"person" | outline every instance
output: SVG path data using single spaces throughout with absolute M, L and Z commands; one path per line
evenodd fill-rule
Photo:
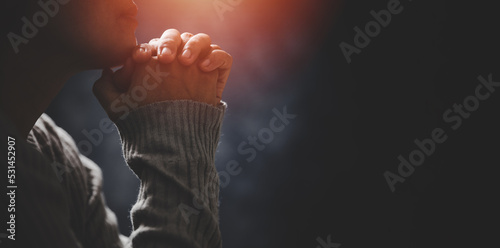
M 222 121 L 227 105 L 221 98 L 231 69 L 232 57 L 218 46 L 205 34 L 180 33 L 174 29 L 167 29 L 160 38 L 153 39 L 148 43 L 137 45 L 135 34 L 137 8 L 133 0 L 7 0 L 2 11 L 1 67 L 0 72 L 0 118 L 2 163 L 9 160 L 8 169 L 2 169 L 2 188 L 9 190 L 1 196 L 14 205 L 12 211 L 2 213 L 2 223 L 12 223 L 0 230 L 2 244 L 13 244 L 17 247 L 138 247 L 222 247 L 218 218 L 218 177 L 213 160 L 219 140 Z M 72 138 L 52 121 L 44 112 L 69 78 L 79 72 L 91 69 L 103 69 L 101 78 L 94 83 L 93 92 L 119 131 L 125 160 L 140 180 L 139 196 L 131 211 L 132 231 L 129 238 L 119 233 L 114 213 L 107 207 L 102 192 L 102 176 L 99 167 L 80 153 Z M 121 65 L 121 69 L 114 71 L 110 69 Z

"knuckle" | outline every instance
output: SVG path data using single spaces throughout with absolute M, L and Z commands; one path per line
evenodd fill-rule
M 209 42 L 210 44 L 211 42 L 211 38 L 208 34 L 204 33 L 199 33 L 195 36 L 199 38 L 197 39 L 204 40 L 205 40 Z
M 195 36 L 193 34 L 188 32 L 183 32 L 185 33 L 182 33 L 181 37 L 187 37 L 192 38 L 190 37 Z
M 222 49 L 219 45 L 213 44 L 211 44 L 211 47 L 214 49 L 218 50 L 222 50 Z
M 155 39 L 151 39 L 149 42 L 149 44 L 155 43 L 159 41 L 161 39 L 157 38 L 153 38 Z
M 180 32 L 176 29 L 173 28 L 166 30 L 169 31 L 175 34 L 180 35 Z
M 136 45 L 134 49 L 137 50 L 143 49 L 149 44 L 145 43 L 141 43 L 141 44 Z
M 149 52 L 155 47 L 151 44 L 147 43 L 143 43 L 135 47 L 136 50 L 143 50 L 145 52 Z
M 176 40 L 172 38 L 165 38 L 160 41 L 160 46 L 173 46 L 178 43 L 178 40 Z
M 195 37 L 193 37 L 186 43 L 185 48 L 187 48 L 196 50 L 200 50 L 202 49 L 201 45 L 204 43 L 201 40 Z
M 169 29 L 165 31 L 164 32 L 162 35 L 162 37 L 173 35 L 175 36 L 177 36 L 175 35 L 180 36 L 180 32 L 176 29 Z
M 228 63 L 232 63 L 233 59 L 232 55 L 231 55 L 225 51 L 221 50 L 218 50 L 214 51 L 214 54 L 224 60 L 228 62 Z

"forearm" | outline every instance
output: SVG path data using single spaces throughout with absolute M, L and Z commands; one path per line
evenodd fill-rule
M 214 163 L 214 158 L 219 138 L 222 120 L 225 109 L 225 104 L 217 107 L 202 103 L 190 101 L 170 101 L 148 105 L 130 113 L 126 120 L 117 122 L 123 144 L 126 161 L 142 182 L 137 202 L 132 209 L 131 214 L 134 229 L 130 238 L 129 247 L 159 247 L 168 244 L 174 247 L 221 247 L 221 240 L 218 221 L 218 198 L 219 182 Z

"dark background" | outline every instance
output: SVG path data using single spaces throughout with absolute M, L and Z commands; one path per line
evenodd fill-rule
M 385 9 L 389 0 L 303 1 L 296 0 L 256 1 L 244 0 L 220 21 L 210 1 L 154 1 L 138 0 L 140 25 L 137 32 L 139 42 L 147 42 L 167 28 L 176 28 L 183 32 L 204 32 L 235 57 L 232 74 L 223 97 L 229 106 L 225 119 L 216 164 L 220 172 L 230 160 L 239 161 L 244 169 L 221 190 L 220 222 L 225 247 L 319 247 L 317 238 L 328 239 L 345 247 L 498 247 L 498 174 L 500 139 L 499 92 L 493 93 L 455 130 L 441 118 L 444 111 L 473 93 L 479 82 L 476 77 L 492 75 L 494 81 L 500 81 L 499 60 L 498 9 L 493 1 L 446 1 L 402 0 L 403 12 L 392 16 L 391 23 L 358 54 L 352 55 L 352 63 L 347 63 L 339 47 L 340 42 L 353 43 L 355 25 L 364 30 L 365 23 L 374 19 L 369 12 Z M 102 167 L 104 175 L 104 189 L 108 204 L 117 215 L 122 233 L 128 235 L 131 229 L 129 212 L 138 192 L 138 181 L 122 160 L 118 134 L 105 134 L 105 141 L 94 148 L 89 157 Z M 100 76 L 97 70 L 75 76 L 46 112 L 78 142 L 87 139 L 81 131 L 95 129 L 105 115 L 91 92 L 92 83 Z M 399 154 L 405 157 L 417 147 L 412 140 L 430 138 L 433 128 L 444 128 L 448 137 L 405 182 L 397 184 L 395 193 L 391 192 L 383 176 L 384 171 L 397 172 Z M 267 126 L 273 116 L 272 109 L 282 110 L 285 105 L 289 113 L 297 115 L 283 131 L 275 134 L 274 140 L 249 164 L 237 150 L 238 145 Z

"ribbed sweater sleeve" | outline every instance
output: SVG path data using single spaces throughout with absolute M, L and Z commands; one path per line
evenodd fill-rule
M 120 120 L 115 123 L 118 128 L 122 141 L 125 160 L 141 181 L 138 199 L 131 211 L 133 231 L 125 247 L 149 248 L 156 247 L 181 247 L 185 248 L 196 247 L 222 247 L 218 218 L 219 180 L 214 163 L 215 152 L 219 141 L 221 126 L 226 104 L 222 103 L 217 107 L 202 103 L 186 100 L 161 102 L 148 105 L 132 111 L 125 120 Z

